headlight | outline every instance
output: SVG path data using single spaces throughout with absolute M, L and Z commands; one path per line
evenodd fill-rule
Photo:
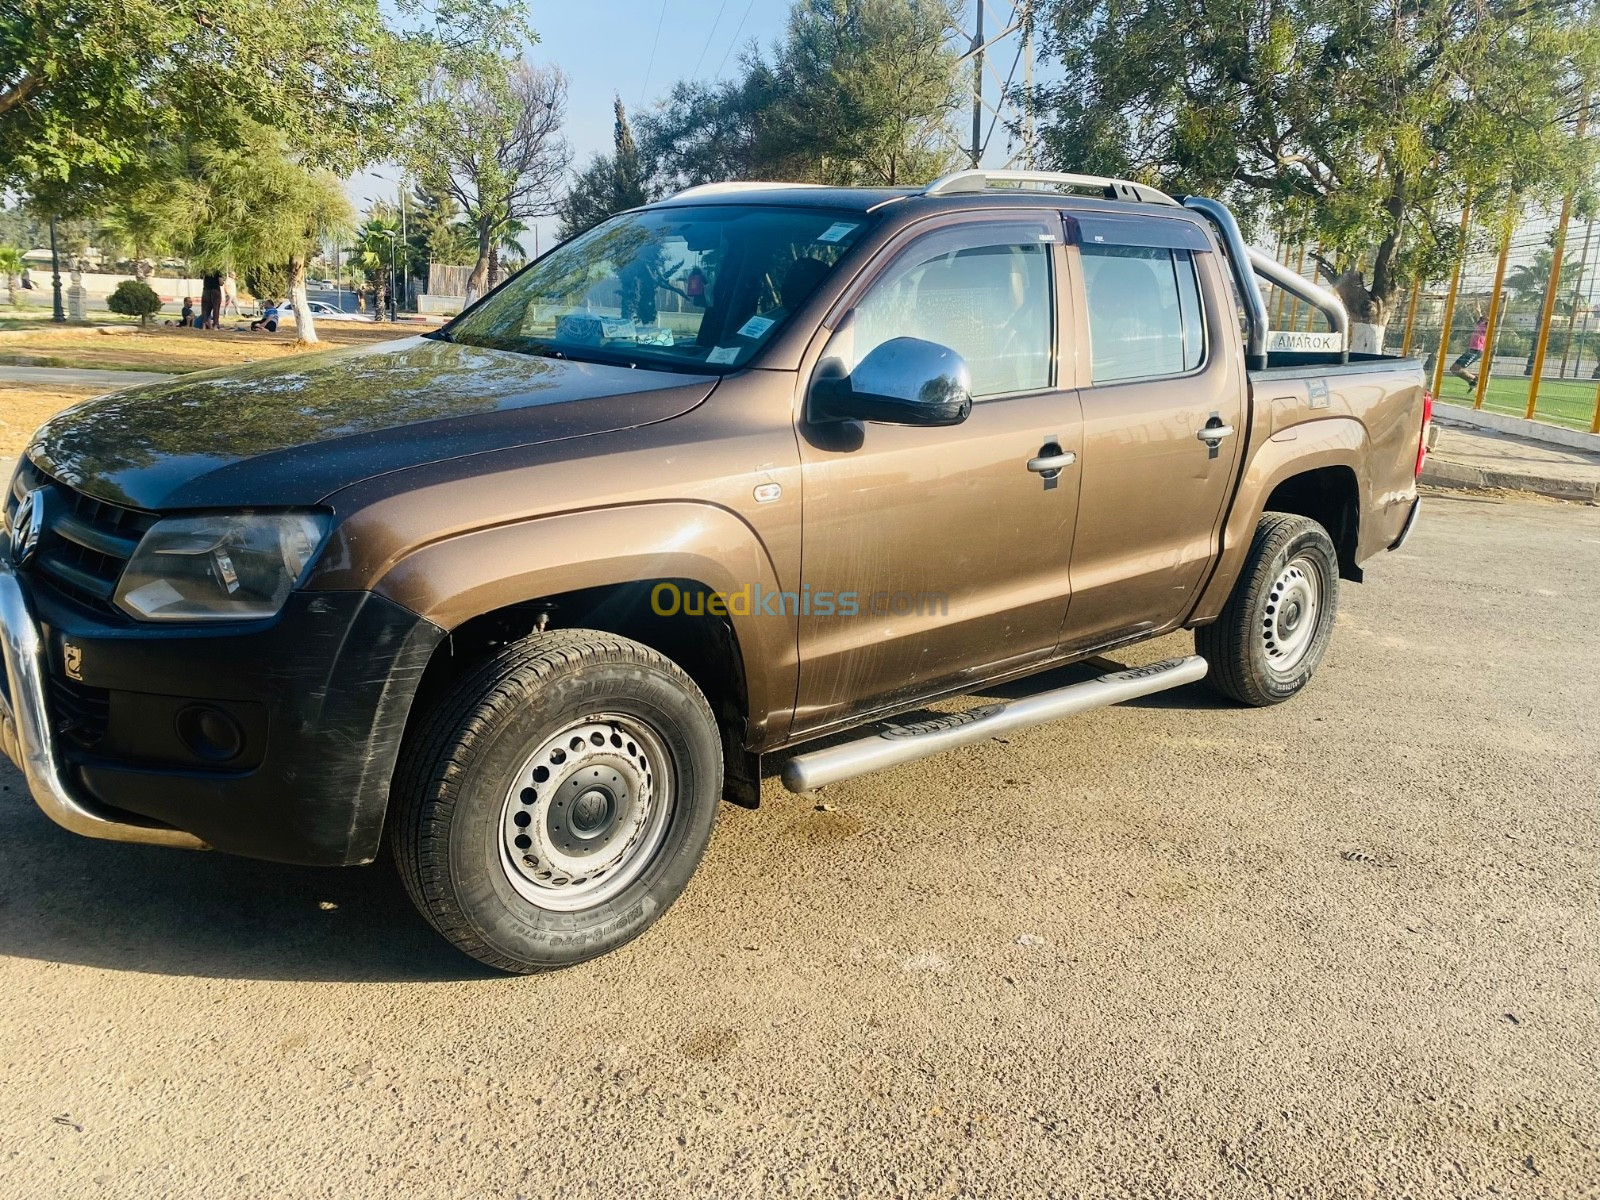
M 140 620 L 243 620 L 276 615 L 328 535 L 328 514 L 300 512 L 244 513 L 161 519 L 146 533 L 122 574 L 114 601 L 121 610 Z

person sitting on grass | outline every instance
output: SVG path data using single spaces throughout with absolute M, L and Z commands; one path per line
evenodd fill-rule
M 279 326 L 280 320 L 279 302 L 275 300 L 268 300 L 263 304 L 261 317 L 251 321 L 249 329 L 253 332 L 263 329 L 269 332 L 276 332 Z
M 195 316 L 192 297 L 184 296 L 180 316 L 176 322 L 169 320 L 163 323 L 168 326 L 188 327 L 194 324 Z

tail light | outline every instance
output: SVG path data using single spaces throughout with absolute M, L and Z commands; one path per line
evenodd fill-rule
M 1418 449 L 1415 464 L 1415 475 L 1420 477 L 1423 469 L 1434 406 L 1434 399 L 1431 393 L 1424 391 L 1423 396 L 1423 409 Z

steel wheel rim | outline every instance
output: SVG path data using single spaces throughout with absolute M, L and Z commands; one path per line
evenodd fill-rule
M 1292 671 L 1305 659 L 1315 641 L 1322 608 L 1322 576 L 1318 567 L 1308 556 L 1292 558 L 1283 568 L 1269 590 L 1260 626 L 1262 645 L 1269 665 L 1278 672 Z
M 670 821 L 674 800 L 670 754 L 660 736 L 645 721 L 618 714 L 597 714 L 570 723 L 548 738 L 524 761 L 508 789 L 497 831 L 500 859 L 508 881 L 521 897 L 540 907 L 560 911 L 587 909 L 613 898 L 638 879 L 656 857 Z

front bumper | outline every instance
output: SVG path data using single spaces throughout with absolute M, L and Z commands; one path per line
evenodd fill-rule
M 10 563 L 0 557 L 0 644 L 4 660 L 4 678 L 0 682 L 0 749 L 23 773 L 33 798 L 46 815 L 65 829 L 84 836 L 110 840 L 203 849 L 208 845 L 192 833 L 109 810 L 75 792 L 62 773 L 47 703 L 45 681 L 48 669 L 44 644 L 34 620 L 27 596 Z
M 374 858 L 380 842 L 393 769 L 416 687 L 443 631 L 396 604 L 363 592 L 295 593 L 278 617 L 269 622 L 214 628 L 136 624 L 85 610 L 0 561 L 0 643 L 4 650 L 4 697 L 0 699 L 0 747 L 23 771 L 34 799 L 50 818 L 75 833 L 113 840 L 220 849 L 247 856 L 310 865 L 358 863 Z M 176 715 L 197 704 L 236 715 L 244 732 L 245 750 L 229 762 L 205 762 L 186 754 L 174 729 Z M 75 703 L 87 695 L 101 708 L 103 727 L 86 737 Z

